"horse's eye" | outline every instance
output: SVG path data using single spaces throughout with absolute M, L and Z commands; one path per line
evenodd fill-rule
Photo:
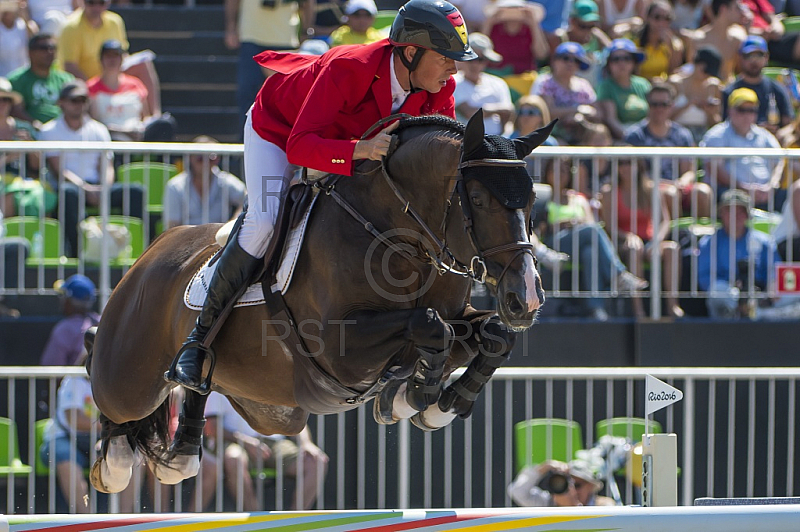
M 481 197 L 477 196 L 472 196 L 471 200 L 474 206 L 478 207 L 482 207 L 483 205 L 483 201 Z

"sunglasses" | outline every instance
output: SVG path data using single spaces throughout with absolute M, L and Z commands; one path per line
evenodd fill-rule
M 88 102 L 88 98 L 82 96 L 78 97 L 74 97 L 67 100 L 71 103 L 76 104 L 85 104 Z
M 540 109 L 536 108 L 523 108 L 518 111 L 518 115 L 521 116 L 542 116 L 542 113 Z
M 86 0 L 83 2 L 87 5 L 104 5 L 107 3 L 103 0 Z
M 38 45 L 30 48 L 30 50 L 35 51 L 40 51 L 55 52 L 57 49 L 56 45 Z
M 572 55 L 562 54 L 564 55 L 559 55 L 555 56 L 555 58 L 565 62 L 571 62 L 575 64 L 580 64 L 581 62 L 576 56 Z
M 670 15 L 666 15 L 657 13 L 658 14 L 654 14 L 649 17 L 656 21 L 671 21 L 675 18 L 674 17 Z
M 597 26 L 594 24 L 593 24 L 576 23 L 576 27 L 579 29 L 586 31 L 594 29 Z
M 659 108 L 657 107 L 666 108 L 673 106 L 673 102 L 659 101 L 655 101 L 651 102 L 648 102 L 650 107 Z
M 625 55 L 619 55 L 611 56 L 608 58 L 608 62 L 610 63 L 625 62 L 633 62 L 634 59 L 632 55 L 628 54 L 623 54 Z
M 756 114 L 758 113 L 758 109 L 754 107 L 735 107 L 734 109 L 738 112 L 744 114 Z

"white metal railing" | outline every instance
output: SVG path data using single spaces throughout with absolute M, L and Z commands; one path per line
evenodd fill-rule
M 577 421 L 583 429 L 583 445 L 589 447 L 597 438 L 595 423 L 606 418 L 643 416 L 644 376 L 650 374 L 667 381 L 684 391 L 684 400 L 655 415 L 666 431 L 679 435 L 680 504 L 691 505 L 696 496 L 745 497 L 797 495 L 798 472 L 794 464 L 798 443 L 795 435 L 797 386 L 800 368 L 510 368 L 500 369 L 478 402 L 472 416 L 433 433 L 421 432 L 404 421 L 394 426 L 376 425 L 370 418 L 369 405 L 344 414 L 312 417 L 309 423 L 315 441 L 330 457 L 328 474 L 318 491 L 317 509 L 440 507 L 504 507 L 512 505 L 504 490 L 515 474 L 514 425 L 530 418 L 560 418 Z M 54 415 L 56 380 L 66 375 L 86 375 L 80 367 L 0 367 L 0 397 L 6 396 L 5 412 L 0 406 L 0 415 L 15 420 L 25 445 L 20 449 L 22 462 L 34 465 L 36 452 L 33 420 Z M 34 471 L 7 481 L 18 489 L 7 491 L 3 513 L 51 513 L 55 508 L 56 479 L 51 463 L 49 476 L 39 478 Z M 187 500 L 179 489 L 173 496 L 156 489 L 153 497 L 137 494 L 133 511 L 169 511 L 167 497 L 174 499 L 176 511 L 186 510 L 201 495 L 198 489 Z M 275 498 L 269 497 L 264 509 L 284 509 L 285 476 L 279 471 L 275 482 L 257 478 L 258 489 L 275 489 Z M 224 506 L 222 457 L 218 455 L 214 510 L 241 508 L 241 481 L 231 494 L 235 507 Z M 629 504 L 636 500 L 634 488 L 624 480 L 623 499 Z M 90 492 L 89 507 L 96 510 L 97 493 Z M 534 442 L 551 449 L 553 442 Z M 137 486 L 147 484 L 142 475 Z
M 776 162 L 785 160 L 791 163 L 800 160 L 800 150 L 672 148 L 646 148 L 539 147 L 531 156 L 530 169 L 536 181 L 544 180 L 548 168 L 554 161 L 567 160 L 573 169 L 582 160 L 591 160 L 587 186 L 590 201 L 606 181 L 615 189 L 619 184 L 618 172 L 619 162 L 634 159 L 648 161 L 653 168 L 660 168 L 662 159 L 668 158 L 675 165 L 682 160 L 691 161 L 692 169 L 697 172 L 701 161 L 706 163 L 712 159 L 736 159 L 744 157 L 757 157 Z M 16 153 L 21 160 L 26 153 L 44 154 L 49 151 L 61 152 L 114 151 L 124 164 L 136 156 L 144 157 L 146 161 L 162 157 L 180 157 L 187 168 L 189 154 L 220 155 L 223 169 L 236 166 L 242 155 L 242 145 L 216 145 L 185 143 L 137 143 L 115 142 L 110 143 L 18 142 L 0 142 L 0 153 Z M 663 265 L 660 247 L 656 245 L 648 258 L 650 287 L 639 295 L 650 296 L 650 316 L 658 318 L 661 314 L 661 302 L 664 297 L 706 298 L 708 294 L 698 287 L 697 255 L 701 236 L 690 230 L 683 244 L 682 255 L 687 266 L 681 270 L 677 260 Z M 108 240 L 104 239 L 100 262 L 96 268 L 79 257 L 76 265 L 38 266 L 18 274 L 23 287 L 7 287 L 4 275 L 0 275 L 0 294 L 53 294 L 52 282 L 76 271 L 82 273 L 90 270 L 97 279 L 101 309 L 122 272 L 127 271 L 127 266 L 111 266 L 108 260 Z M 591 275 L 587 286 L 579 280 L 579 253 L 574 253 L 566 267 L 572 269 L 569 276 L 561 276 L 562 268 L 554 272 L 552 286 L 547 287 L 549 296 L 556 298 L 607 298 L 620 296 L 616 281 L 612 280 L 610 289 L 597 283 L 600 272 L 597 260 L 599 244 L 595 235 L 591 244 L 592 260 L 588 263 Z M 686 280 L 683 289 L 662 288 L 662 275 L 664 267 L 677 272 Z M 751 301 L 775 297 L 774 282 L 759 292 L 750 281 L 745 293 Z M 552 180 L 555 187 L 572 186 L 573 175 L 564 175 L 559 164 L 553 164 Z M 98 215 L 105 222 L 109 219 L 109 189 L 104 185 Z M 610 176 L 604 181 L 598 173 L 600 159 L 610 160 Z M 663 192 L 660 186 L 653 186 L 651 193 L 651 205 L 661 205 Z M 663 225 L 659 209 L 654 209 L 652 219 L 655 235 Z M 692 198 L 689 217 L 697 223 L 699 206 L 696 196 Z M 716 169 L 706 169 L 705 181 L 715 188 L 717 183 Z M 616 222 L 606 229 L 615 246 L 620 233 Z M 672 224 L 667 239 L 677 241 L 682 234 L 678 224 Z M 795 182 L 794 164 L 788 164 L 785 181 L 789 183 Z M 145 244 L 149 243 L 149 213 L 143 219 Z M 747 280 L 753 281 L 754 261 L 751 253 L 748 262 Z M 613 199 L 610 206 L 612 219 L 617 220 L 618 203 Z M 86 214 L 85 198 L 81 198 L 80 219 Z M 716 204 L 710 206 L 711 221 L 717 218 Z M 770 193 L 767 207 L 775 206 L 775 193 Z M 63 207 L 59 206 L 53 217 L 63 218 Z M 651 176 L 657 185 L 661 181 L 660 171 Z M 643 276 L 647 275 L 632 265 L 633 273 Z M 789 261 L 797 261 L 788 247 Z M 741 176 L 734 173 L 732 179 L 735 184 Z M 716 256 L 712 260 L 712 271 L 716 268 Z M 634 170 L 634 179 L 638 179 L 638 170 Z M 636 193 L 630 199 L 636 205 Z M 781 215 L 772 212 L 771 219 Z M 0 261 L 0 268 L 5 268 L 4 261 Z M 768 267 L 774 273 L 774 263 Z M 634 219 L 638 208 L 633 207 Z M 46 178 L 43 170 L 39 178 Z M 681 206 L 672 204 L 673 210 Z M 560 249 L 557 241 L 553 247 Z M 732 278 L 735 268 L 730 268 Z

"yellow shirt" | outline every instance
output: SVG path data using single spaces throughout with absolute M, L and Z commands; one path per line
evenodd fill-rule
M 298 30 L 300 23 L 297 2 L 283 0 L 277 3 L 276 7 L 271 8 L 262 6 L 262 0 L 241 0 L 239 10 L 239 37 L 241 42 L 253 43 L 263 47 L 272 47 L 280 49 L 290 49 L 299 47 Z
M 342 45 L 359 44 L 368 44 L 379 41 L 385 37 L 379 30 L 371 27 L 367 29 L 366 33 L 355 33 L 348 25 L 343 25 L 334 31 L 331 35 L 331 47 Z
M 83 16 L 83 9 L 79 9 L 70 15 L 58 40 L 58 47 L 57 58 L 62 68 L 68 63 L 75 63 L 81 70 L 87 79 L 101 74 L 100 52 L 103 42 L 113 39 L 122 42 L 123 49 L 127 50 L 129 45 L 123 20 L 118 14 L 107 11 L 103 12 L 101 27 L 94 28 Z
M 665 77 L 669 74 L 669 70 L 671 55 L 671 51 L 665 43 L 660 43 L 656 46 L 647 45 L 642 48 L 645 54 L 645 60 L 639 65 L 639 75 L 649 80 L 658 77 Z

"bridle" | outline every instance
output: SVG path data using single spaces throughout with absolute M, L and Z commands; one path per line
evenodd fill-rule
M 460 162 L 456 179 L 447 201 L 442 222 L 440 226 L 444 240 L 440 239 L 409 202 L 387 170 L 386 161 L 393 151 L 391 147 L 389 154 L 381 159 L 381 172 L 387 184 L 403 206 L 403 212 L 414 220 L 434 246 L 433 250 L 426 246 L 425 253 L 429 263 L 435 267 L 440 275 L 450 273 L 466 277 L 478 282 L 498 286 L 513 262 L 521 255 L 529 253 L 536 264 L 536 259 L 533 253 L 533 244 L 529 241 L 511 242 L 482 250 L 475 233 L 471 204 L 462 169 L 474 167 L 525 167 L 527 163 L 518 159 L 501 159 L 485 158 Z M 474 253 L 468 264 L 459 261 L 449 248 L 446 241 L 447 223 L 453 199 L 457 193 L 461 205 L 464 226 Z M 420 260 L 399 247 L 380 232 L 335 190 L 335 181 L 323 184 L 318 182 L 314 185 L 329 195 L 379 241 L 399 253 L 412 262 Z M 506 252 L 515 252 L 504 266 L 500 275 L 496 278 L 488 275 L 486 258 Z M 379 126 L 404 115 L 392 115 L 381 120 L 371 127 L 362 138 L 366 138 Z

